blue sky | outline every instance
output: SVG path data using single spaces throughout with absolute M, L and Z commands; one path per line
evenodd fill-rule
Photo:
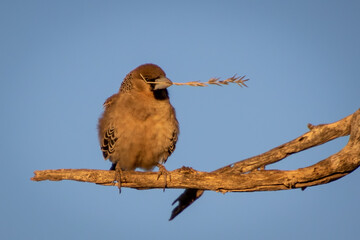
M 334 122 L 359 109 L 360 84 L 358 73 L 360 58 L 360 4 L 356 1 L 134 1 L 35 1 L 1 0 L 0 5 L 0 70 L 1 138 L 1 181 L 3 185 L 0 208 L 0 239 L 194 239 L 358 239 L 360 214 L 360 194 L 358 186 L 360 175 L 358 170 L 333 183 L 301 190 L 225 194 L 209 192 L 172 222 L 167 222 L 172 208 L 171 203 L 183 190 L 140 190 L 124 189 L 120 196 L 116 188 L 68 181 L 56 182 L 30 182 L 34 170 L 72 168 L 108 169 L 111 164 L 103 160 L 98 144 L 96 126 L 105 99 L 117 91 L 125 75 L 140 64 L 151 62 L 162 67 L 170 79 L 176 82 L 205 81 L 212 77 L 229 77 L 236 73 L 249 76 L 248 88 L 233 86 L 203 88 L 183 86 L 174 86 L 169 89 L 172 103 L 176 110 L 181 130 L 176 150 L 165 165 L 170 171 L 185 165 L 204 171 L 211 171 L 223 166 L 261 153 L 299 136 L 307 131 L 306 123 L 316 124 Z M 345 137 L 301 153 L 269 167 L 279 169 L 295 169 L 313 164 L 340 150 L 349 139 Z

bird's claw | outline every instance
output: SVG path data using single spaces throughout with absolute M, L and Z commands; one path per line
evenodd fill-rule
M 169 180 L 171 181 L 171 177 L 170 173 L 162 164 L 158 163 L 157 166 L 159 168 L 158 177 L 157 175 L 157 180 L 159 179 L 161 175 L 164 175 L 164 179 L 165 181 L 163 191 L 165 191 L 165 189 L 167 186 L 167 176 L 169 176 Z
M 121 192 L 121 177 L 123 174 L 122 175 L 122 170 L 120 166 L 118 165 L 120 164 L 116 164 L 115 171 L 115 180 L 117 183 L 117 184 L 119 191 L 119 195 Z

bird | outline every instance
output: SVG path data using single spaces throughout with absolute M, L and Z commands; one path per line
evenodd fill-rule
M 126 75 L 122 83 L 118 92 L 108 98 L 103 105 L 104 110 L 98 122 L 98 136 L 102 153 L 105 160 L 110 160 L 112 164 L 110 170 L 116 170 L 116 178 L 120 192 L 121 190 L 121 173 L 125 170 L 135 170 L 137 167 L 145 170 L 152 170 L 156 165 L 159 169 L 159 176 L 165 173 L 165 181 L 164 190 L 166 186 L 166 181 L 167 171 L 163 165 L 175 149 L 179 133 L 179 125 L 174 107 L 171 105 L 167 88 L 172 85 L 172 81 L 166 77 L 165 72 L 158 66 L 154 64 L 148 63 L 139 66 Z

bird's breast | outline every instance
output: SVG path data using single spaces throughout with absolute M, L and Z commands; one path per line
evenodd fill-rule
M 178 125 L 173 108 L 168 101 L 154 104 L 138 104 L 130 108 L 124 109 L 113 119 L 116 131 L 117 141 L 116 151 L 110 159 L 113 162 L 119 162 L 123 169 L 134 169 L 139 167 L 145 169 L 152 169 L 158 162 L 165 161 L 168 155 L 168 149 L 171 144 L 171 140 L 173 136 L 174 131 L 177 131 Z

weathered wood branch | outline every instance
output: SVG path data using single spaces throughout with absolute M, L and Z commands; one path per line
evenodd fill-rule
M 201 196 L 204 190 L 227 192 L 242 192 L 283 190 L 295 188 L 302 188 L 327 183 L 338 179 L 354 171 L 360 164 L 360 109 L 353 114 L 335 123 L 314 126 L 309 124 L 310 131 L 291 141 L 260 155 L 232 164 L 211 172 L 201 172 L 185 167 L 171 171 L 167 181 L 167 188 L 179 188 L 188 189 L 174 202 L 179 201 L 179 205 L 174 209 L 172 219 L 194 201 Z M 351 134 L 346 146 L 337 153 L 311 166 L 294 170 L 264 170 L 266 165 L 279 161 L 290 155 L 327 142 L 341 136 L 345 136 Z M 59 169 L 53 170 L 34 171 L 35 175 L 31 180 L 35 181 L 52 180 L 50 181 L 71 180 L 95 183 L 103 185 L 115 185 L 115 171 L 80 169 Z M 165 182 L 163 177 L 158 178 L 158 172 L 123 171 L 121 182 L 122 187 L 141 189 L 163 188 Z
M 352 128 L 352 136 L 359 136 L 359 127 L 356 127 L 359 121 L 359 110 L 343 119 L 331 124 L 323 124 L 316 126 L 308 124 L 310 131 L 295 139 L 260 155 L 253 157 L 244 160 L 224 167 L 214 171 L 221 173 L 230 172 L 245 173 L 259 168 L 264 169 L 266 165 L 279 161 L 290 155 L 327 142 L 338 137 L 349 135 Z M 314 173 L 318 165 L 316 164 L 307 168 L 294 170 L 298 172 L 290 171 L 281 171 L 284 173 L 290 173 L 294 174 L 286 179 L 282 177 L 278 178 L 284 180 L 284 185 L 288 185 L 291 187 L 300 187 L 304 189 L 309 186 L 323 184 L 337 179 L 347 174 L 337 175 L 337 168 L 327 172 L 328 175 L 339 176 L 331 180 L 327 177 L 325 172 L 317 178 L 311 178 L 307 186 L 301 184 L 301 180 L 296 178 L 304 177 L 307 178 L 311 177 L 306 175 L 306 170 L 309 174 L 313 169 Z M 173 203 L 180 203 L 173 209 L 170 220 L 174 218 L 195 201 L 202 196 L 204 190 L 200 189 L 186 189 Z M 324 166 L 332 162 L 333 162 L 330 157 L 326 159 L 318 163 L 319 165 Z M 360 145 L 358 140 L 353 140 L 353 145 Z M 356 155 L 356 149 L 353 150 L 355 157 Z M 347 145 L 350 146 L 350 139 Z M 346 158 L 342 162 L 346 163 Z M 342 151 L 346 151 L 345 147 Z M 353 170 L 357 169 L 357 165 Z M 323 181 L 326 179 L 330 181 Z M 335 157 L 336 154 L 331 157 Z M 338 154 L 340 155 L 341 150 Z
M 293 154 L 325 143 L 339 137 L 345 136 L 350 134 L 351 120 L 354 114 L 352 114 L 334 123 L 328 124 L 323 124 L 315 126 L 311 124 L 307 124 L 310 131 L 289 142 L 279 146 L 271 150 L 260 155 L 249 158 L 244 160 L 224 167 L 215 172 L 225 172 L 242 173 L 254 170 L 279 161 Z

